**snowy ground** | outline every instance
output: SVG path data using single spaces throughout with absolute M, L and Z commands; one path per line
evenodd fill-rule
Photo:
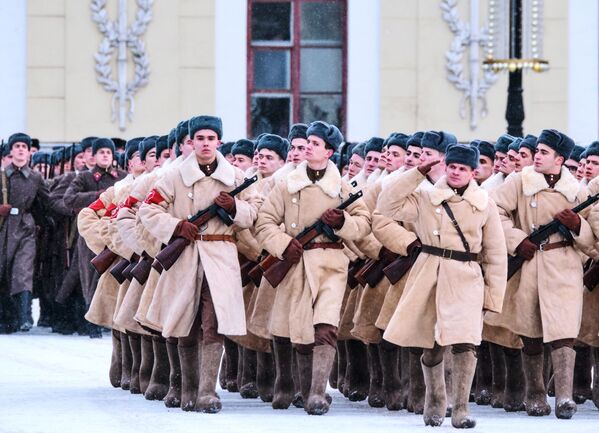
M 269 405 L 257 400 L 244 400 L 238 395 L 219 390 L 223 403 L 223 410 L 218 414 L 185 413 L 179 410 L 165 408 L 162 402 L 146 401 L 143 397 L 110 387 L 107 374 L 111 349 L 110 338 L 97 339 L 75 336 L 60 336 L 49 333 L 46 328 L 34 328 L 29 334 L 0 335 L 0 433 L 72 433 L 198 432 L 203 433 L 216 432 L 273 433 L 302 432 L 369 432 L 426 431 L 421 418 L 403 411 L 398 412 L 369 408 L 365 402 L 353 403 L 346 400 L 335 390 L 330 390 L 334 400 L 331 411 L 323 417 L 312 417 L 293 407 L 286 411 L 273 411 Z M 477 432 L 510 433 L 524 431 L 528 433 L 599 432 L 599 412 L 590 401 L 579 407 L 574 419 L 569 421 L 557 420 L 553 415 L 539 419 L 474 405 L 470 408 L 478 421 Z M 439 431 L 453 430 L 448 418 Z

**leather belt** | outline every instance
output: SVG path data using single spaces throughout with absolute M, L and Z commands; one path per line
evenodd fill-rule
M 421 252 L 437 256 L 448 259 L 465 262 L 472 261 L 477 261 L 479 255 L 475 253 L 468 253 L 466 252 L 440 248 L 428 245 L 422 245 Z
M 218 241 L 235 242 L 235 241 L 234 237 L 230 235 L 218 234 L 198 234 L 194 237 L 196 241 Z
M 569 241 L 564 240 L 560 241 L 551 243 L 542 243 L 537 247 L 538 251 L 543 251 L 541 252 L 552 250 L 552 249 L 563 248 L 568 247 L 574 245 Z
M 343 249 L 344 247 L 342 243 L 334 242 L 314 242 L 305 245 L 303 250 L 322 249 Z

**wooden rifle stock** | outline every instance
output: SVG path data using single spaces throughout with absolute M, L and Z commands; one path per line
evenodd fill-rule
M 376 287 L 385 276 L 384 269 L 400 256 L 384 247 L 381 250 L 379 259 L 370 261 L 368 265 L 361 270 L 360 276 L 367 285 L 372 288 Z
M 531 242 L 538 246 L 539 246 L 548 240 L 549 236 L 563 229 L 563 226 L 559 220 L 553 219 L 552 221 L 535 229 L 527 238 Z M 525 260 L 522 257 L 518 256 L 508 256 L 508 273 L 507 277 L 508 281 L 520 270 Z M 573 212 L 578 213 L 599 200 L 599 194 L 594 195 L 589 197 L 583 202 L 571 209 Z
M 405 256 L 400 256 L 393 261 L 383 269 L 383 272 L 391 284 L 396 284 L 411 268 L 415 262 L 420 253 L 421 247 L 415 247 Z
M 348 275 L 347 284 L 350 289 L 353 289 L 357 287 L 359 283 L 355 276 L 358 271 L 363 267 L 365 263 L 365 259 L 358 259 L 349 264 L 348 271 Z
M 124 269 L 122 273 L 125 278 L 126 279 L 130 281 L 131 281 L 132 277 L 131 273 L 132 269 L 136 266 L 139 259 L 139 256 L 136 254 L 134 254 L 131 259 L 130 264 Z
M 130 272 L 131 276 L 137 280 L 142 285 L 146 283 L 152 268 L 152 264 L 153 260 L 145 251 L 142 254 L 142 258 Z
M 599 262 L 594 260 L 593 260 L 587 270 L 585 270 L 583 278 L 583 282 L 588 291 L 593 291 L 599 282 Z
M 181 237 L 172 238 L 167 246 L 156 255 L 156 260 L 164 270 L 169 270 L 178 259 L 184 250 L 190 243 L 190 241 Z M 188 221 L 199 227 L 201 227 L 213 218 L 217 216 L 228 226 L 233 225 L 233 220 L 223 209 L 214 203 L 192 216 Z M 252 184 L 257 181 L 257 175 L 247 179 L 240 185 L 228 193 L 234 197 Z M 156 263 L 152 267 L 157 268 Z
M 90 262 L 98 273 L 98 274 L 102 275 L 107 270 L 118 256 L 118 255 L 113 252 L 106 246 L 105 249 L 91 260 Z
M 112 276 L 116 279 L 119 284 L 123 284 L 126 279 L 123 274 L 123 271 L 130 265 L 130 261 L 126 259 L 122 258 L 124 259 L 119 260 L 116 265 L 111 268 L 110 272 Z
M 238 254 L 239 258 L 242 286 L 243 288 L 251 282 L 254 282 L 257 287 L 258 285 L 250 275 L 250 273 L 258 264 L 255 262 L 246 258 L 243 254 Z

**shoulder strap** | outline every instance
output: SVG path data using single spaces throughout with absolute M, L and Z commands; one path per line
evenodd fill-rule
M 446 201 L 444 201 L 441 203 L 457 232 L 460 237 L 466 252 L 470 254 L 470 247 L 456 219 L 455 218 L 453 213 L 451 209 Z
M 4 169 L 0 169 L 0 180 L 2 187 L 2 204 L 7 204 L 8 202 L 8 184 L 5 171 Z

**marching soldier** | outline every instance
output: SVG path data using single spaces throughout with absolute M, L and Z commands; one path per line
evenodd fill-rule
M 413 222 L 423 250 L 410 272 L 404 293 L 384 335 L 385 339 L 401 346 L 425 348 L 421 360 L 426 386 L 424 417 L 425 425 L 440 426 L 446 414 L 447 401 L 443 363 L 444 348 L 451 345 L 454 358 L 452 401 L 452 425 L 457 428 L 470 428 L 475 426 L 475 420 L 468 414 L 468 400 L 476 364 L 475 346 L 481 343 L 483 310 L 500 311 L 505 288 L 506 256 L 497 208 L 486 192 L 474 182 L 474 171 L 478 165 L 479 151 L 473 147 L 455 144 L 445 149 L 445 175 L 430 189 L 417 189 L 432 168 L 439 165 L 438 159 L 393 178 L 384 188 L 378 200 L 378 208 L 381 213 L 396 220 Z M 424 153 L 433 158 L 432 153 L 425 148 Z M 482 268 L 476 261 L 481 256 Z M 427 144 L 424 135 L 423 147 Z M 438 150 L 435 158 L 442 153 Z
M 521 173 L 510 177 L 491 193 L 500 211 L 508 252 L 521 257 L 525 260 L 521 270 L 509 281 L 502 313 L 488 318 L 487 323 L 504 327 L 521 336 L 524 343 L 523 354 L 523 364 L 526 388 L 525 405 L 527 413 L 532 416 L 548 415 L 551 411 L 546 399 L 546 393 L 543 378 L 543 342 L 550 344 L 553 364 L 556 400 L 555 405 L 555 415 L 559 418 L 570 419 L 576 411 L 576 405 L 572 400 L 572 386 L 575 353 L 573 347 L 580 328 L 582 305 L 582 264 L 577 249 L 592 251 L 594 237 L 589 224 L 577 214 L 571 211 L 572 207 L 586 199 L 586 191 L 563 165 L 574 147 L 573 141 L 564 134 L 555 130 L 544 130 L 539 137 L 533 166 L 524 168 Z M 531 231 L 555 218 L 568 229 L 552 235 L 539 247 L 527 238 Z M 565 275 L 562 269 L 569 269 Z

